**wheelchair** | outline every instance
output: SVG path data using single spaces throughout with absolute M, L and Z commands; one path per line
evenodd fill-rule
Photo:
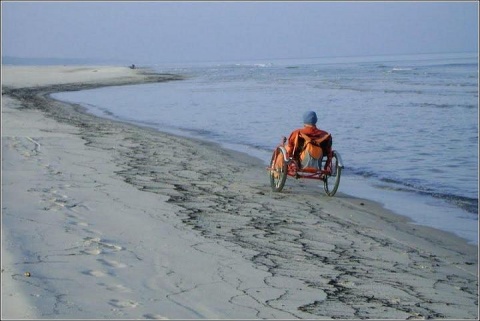
M 340 182 L 341 173 L 344 166 L 339 152 L 330 148 L 329 155 L 324 155 L 318 161 L 318 168 L 302 168 L 302 163 L 299 156 L 301 152 L 301 147 L 294 149 L 291 156 L 287 151 L 286 144 L 287 138 L 283 136 L 282 143 L 277 146 L 274 151 L 271 160 L 270 165 L 267 169 L 269 173 L 271 187 L 273 192 L 281 192 L 285 184 L 287 176 L 299 179 L 313 179 L 323 181 L 324 191 L 329 196 L 334 196 L 338 189 Z M 315 144 L 314 139 L 311 143 Z

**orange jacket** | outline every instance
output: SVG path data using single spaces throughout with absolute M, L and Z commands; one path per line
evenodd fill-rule
M 304 125 L 304 127 L 299 129 L 294 130 L 290 135 L 287 144 L 286 148 L 289 155 L 296 154 L 301 151 L 302 145 L 302 141 L 298 139 L 300 138 L 300 134 L 304 134 L 313 139 L 326 138 L 321 144 L 322 149 L 324 155 L 330 156 L 331 149 L 332 143 L 332 139 L 331 135 L 327 132 L 319 129 L 314 125 Z M 328 138 L 326 136 L 330 136 Z

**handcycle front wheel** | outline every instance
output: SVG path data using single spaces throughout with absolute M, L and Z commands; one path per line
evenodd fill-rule
M 269 174 L 272 191 L 277 192 L 281 192 L 285 184 L 287 176 L 287 164 L 285 160 L 286 158 L 284 152 L 284 150 L 280 148 L 276 148 L 272 156 Z
M 324 189 L 327 195 L 330 196 L 334 196 L 338 189 L 340 182 L 340 180 L 342 168 L 339 163 L 338 157 L 337 157 L 336 153 L 333 153 L 330 166 L 331 168 L 331 173 L 327 175 L 325 175 L 324 180 Z

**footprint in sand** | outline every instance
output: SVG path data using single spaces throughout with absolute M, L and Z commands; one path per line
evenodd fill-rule
M 96 248 L 92 249 L 88 249 L 80 251 L 81 254 L 94 255 L 99 255 L 103 252 L 100 249 Z
M 168 320 L 168 318 L 163 316 L 159 314 L 145 314 L 144 313 L 143 318 L 147 319 L 164 320 Z
M 127 265 L 123 263 L 113 260 L 102 259 L 98 259 L 98 261 L 105 265 L 109 267 L 118 268 L 123 268 L 127 267 Z
M 98 238 L 87 237 L 83 239 L 84 241 L 83 246 L 87 248 L 81 251 L 80 252 L 80 253 L 90 255 L 98 255 L 102 253 L 102 251 L 99 247 L 98 244 L 100 241 L 100 239 Z
M 122 301 L 115 299 L 113 299 L 109 301 L 109 304 L 117 308 L 134 308 L 138 306 L 139 304 L 140 303 L 130 300 Z
M 79 215 L 70 213 L 65 214 L 66 217 L 73 220 L 79 220 L 82 218 Z
M 121 293 L 125 293 L 132 292 L 131 289 L 128 288 L 120 284 L 111 284 L 101 283 L 97 283 L 98 285 L 103 286 L 108 290 L 114 292 Z
M 98 270 L 87 270 L 82 272 L 83 274 L 96 277 L 104 277 L 108 275 L 108 273 Z
M 84 247 L 93 247 L 82 251 L 82 253 L 94 255 L 96 255 L 107 252 L 114 252 L 123 250 L 124 248 L 120 246 L 105 241 L 97 237 L 87 237 L 83 239 L 84 241 Z
M 101 246 L 104 248 L 114 251 L 120 251 L 124 249 L 123 247 L 110 243 L 102 241 L 100 241 L 99 244 Z

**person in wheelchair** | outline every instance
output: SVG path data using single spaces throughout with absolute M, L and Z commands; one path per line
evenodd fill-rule
M 289 157 L 293 157 L 298 163 L 303 171 L 314 172 L 321 170 L 322 159 L 325 154 L 329 160 L 332 155 L 332 136 L 327 132 L 316 127 L 317 120 L 317 114 L 313 111 L 306 111 L 303 116 L 304 127 L 293 131 L 286 142 L 286 149 Z M 328 168 L 324 168 L 324 170 L 329 170 Z M 328 160 L 325 164 L 329 164 Z

